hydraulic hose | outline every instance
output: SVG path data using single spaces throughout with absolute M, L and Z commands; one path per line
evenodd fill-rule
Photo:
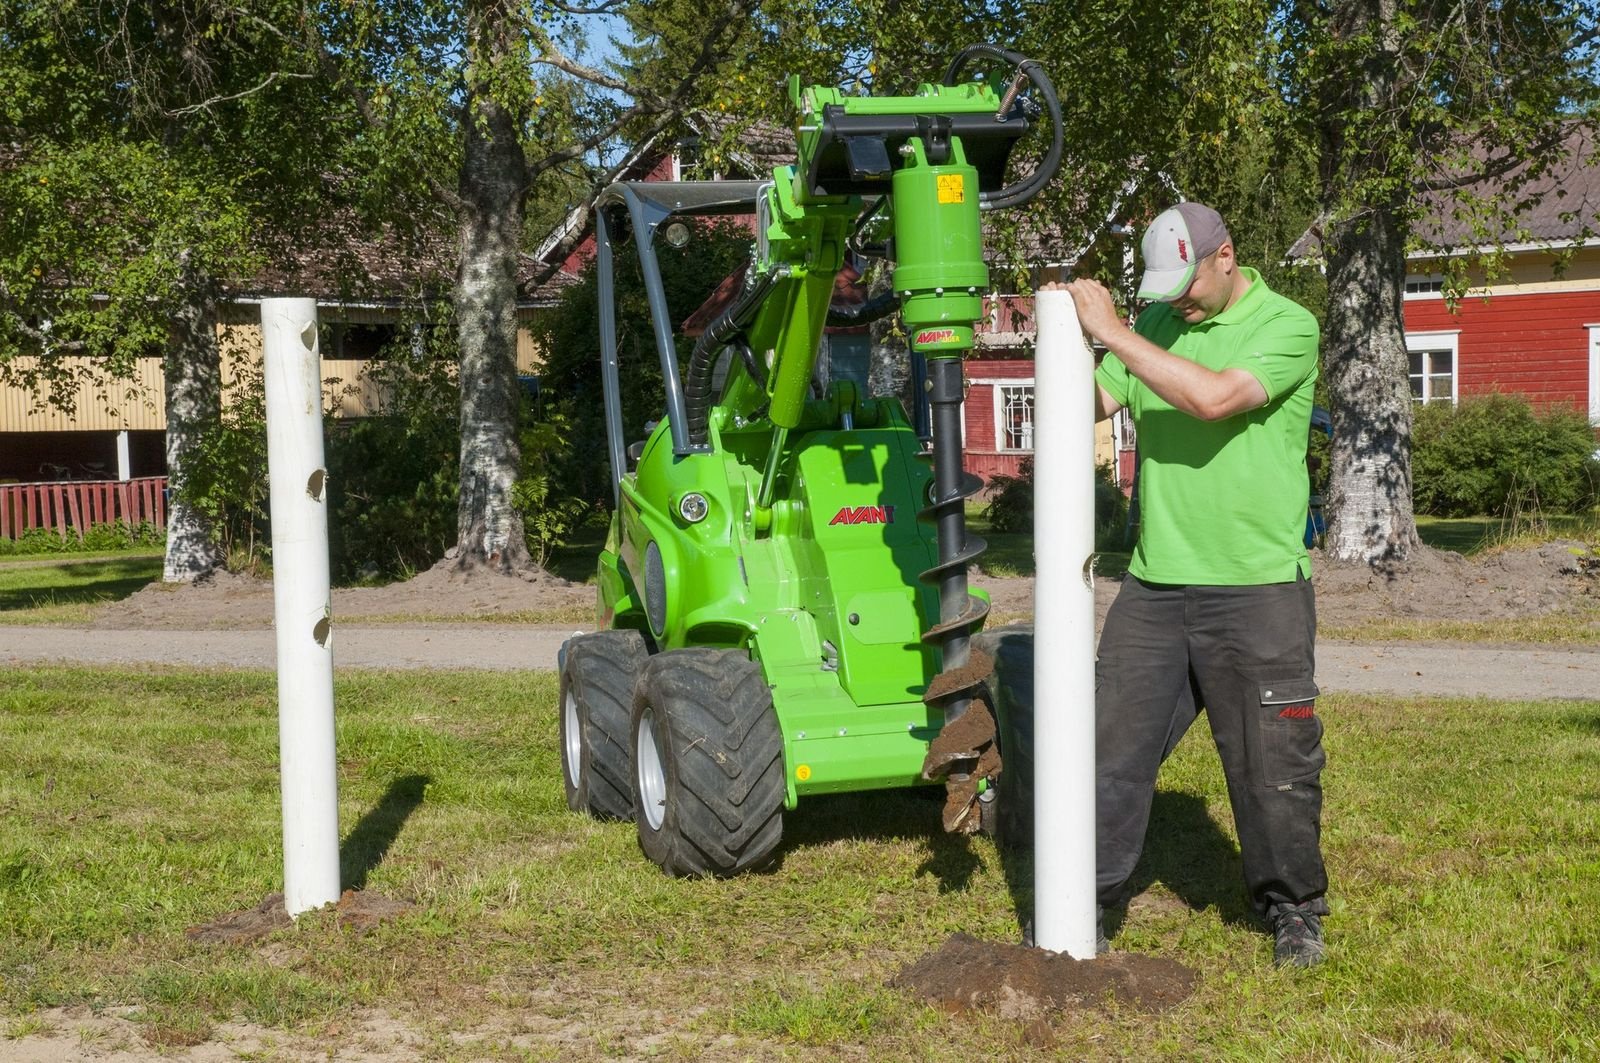
M 734 342 L 750 325 L 781 271 L 772 270 L 750 277 L 748 273 L 739 293 L 725 310 L 709 325 L 696 342 L 689 360 L 684 388 L 686 426 L 690 442 L 695 445 L 705 444 L 708 435 L 709 411 L 712 400 L 712 378 L 718 354 L 726 346 Z
M 962 71 L 970 60 L 979 56 L 995 58 L 1014 65 L 1018 79 L 1005 93 L 1000 111 L 996 115 L 996 121 L 1006 121 L 1013 107 L 1020 87 L 1020 79 L 1025 77 L 1039 92 L 1052 124 L 1051 145 L 1040 165 L 1027 177 L 992 194 L 980 192 L 979 201 L 980 209 L 986 211 L 1020 206 L 1035 197 L 1054 176 L 1060 165 L 1063 148 L 1063 127 L 1059 101 L 1052 82 L 1038 63 L 1016 52 L 990 44 L 981 43 L 967 46 L 953 59 L 942 82 L 948 86 L 959 84 Z
M 898 310 L 901 298 L 892 289 L 858 305 L 849 307 L 830 305 L 827 313 L 826 324 L 831 327 L 858 327 L 872 323 Z

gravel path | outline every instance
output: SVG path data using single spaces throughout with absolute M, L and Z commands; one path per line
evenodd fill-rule
M 1535 698 L 1600 699 L 1600 650 L 1451 644 L 1325 642 L 1318 647 L 1318 684 L 1328 692 Z M 338 626 L 334 635 L 335 661 L 340 667 L 382 669 L 418 668 L 506 670 L 553 670 L 559 644 L 582 628 L 564 626 L 475 624 Z M 271 630 L 96 630 L 55 627 L 0 627 L 0 665 L 58 662 L 273 668 L 275 649 Z

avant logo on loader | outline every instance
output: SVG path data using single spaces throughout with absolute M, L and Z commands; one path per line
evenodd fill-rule
M 842 507 L 829 522 L 829 526 L 845 524 L 886 524 L 893 523 L 894 505 L 878 506 Z

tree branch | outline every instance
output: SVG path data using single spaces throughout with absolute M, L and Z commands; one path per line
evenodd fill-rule
M 175 109 L 170 109 L 163 112 L 167 118 L 176 118 L 206 110 L 217 104 L 241 99 L 262 91 L 271 85 L 280 77 L 306 79 L 312 78 L 311 74 L 278 71 L 274 71 L 256 86 L 234 94 L 214 96 L 199 103 Z

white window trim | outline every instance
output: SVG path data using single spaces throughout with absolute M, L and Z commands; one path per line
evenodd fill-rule
M 1416 301 L 1429 300 L 1440 301 L 1444 299 L 1444 291 L 1416 292 L 1404 292 L 1404 285 L 1416 282 L 1425 282 L 1444 281 L 1444 275 L 1440 273 L 1412 273 L 1405 276 L 1403 283 L 1403 301 Z
M 1007 448 L 1004 444 L 1005 435 L 1003 393 L 1002 389 L 1006 387 L 1022 387 L 1035 388 L 1034 377 L 974 378 L 968 380 L 968 386 L 986 386 L 990 388 L 993 425 L 993 443 L 995 452 L 1003 454 L 1033 454 L 1032 448 L 1026 449 Z M 965 434 L 965 418 L 963 418 L 963 431 Z
M 1600 322 L 1585 325 L 1589 336 L 1588 361 L 1588 411 L 1591 425 L 1600 426 Z
M 1408 353 L 1426 352 L 1446 349 L 1450 351 L 1452 364 L 1450 401 L 1452 405 L 1458 404 L 1461 367 L 1459 349 L 1460 330 L 1447 330 L 1424 332 L 1408 332 L 1405 336 Z M 1428 388 L 1428 376 L 1424 374 L 1424 391 Z M 1438 396 L 1425 395 L 1427 400 Z

